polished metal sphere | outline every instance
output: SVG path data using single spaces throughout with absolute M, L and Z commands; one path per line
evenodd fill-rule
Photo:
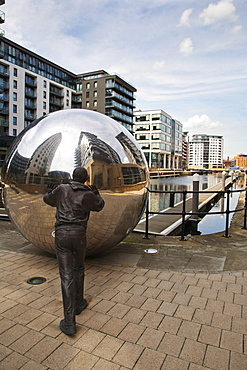
M 31 243 L 51 253 L 55 253 L 54 235 L 55 209 L 45 204 L 42 200 L 48 183 L 54 183 L 58 184 L 70 181 L 74 168 L 82 166 L 87 169 L 89 176 L 88 184 L 96 185 L 105 201 L 105 206 L 101 212 L 91 212 L 87 230 L 87 255 L 92 255 L 106 250 L 116 245 L 130 233 L 139 221 L 145 207 L 147 192 L 148 171 L 144 155 L 132 135 L 118 122 L 100 113 L 88 110 L 78 109 L 68 109 L 51 113 L 36 120 L 21 132 L 14 142 L 6 157 L 2 173 L 2 179 L 5 183 L 4 192 L 4 201 L 6 209 L 11 219 L 19 230 Z

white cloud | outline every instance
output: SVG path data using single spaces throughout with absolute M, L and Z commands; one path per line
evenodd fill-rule
M 186 9 L 183 13 L 180 19 L 180 21 L 179 25 L 184 26 L 189 26 L 190 24 L 190 19 L 189 19 L 191 14 L 193 10 L 192 8 L 188 8 L 190 9 Z
M 193 115 L 195 116 L 189 118 L 187 122 L 184 122 L 184 128 L 185 130 L 202 131 L 204 130 L 204 132 L 210 130 L 212 130 L 221 126 L 223 124 L 218 121 L 213 121 L 208 115 L 204 114 L 200 115 L 202 116 L 197 115 Z
M 161 61 L 155 61 L 153 65 L 153 69 L 159 71 L 159 70 L 163 70 L 164 69 L 166 64 L 164 60 L 159 60 Z
M 190 55 L 193 51 L 193 44 L 191 38 L 185 38 L 181 43 L 179 47 L 179 50 L 181 54 L 186 55 Z
M 235 34 L 242 30 L 243 27 L 241 25 L 238 25 L 234 26 L 231 30 L 232 33 Z
M 204 9 L 202 13 L 201 12 L 200 17 L 203 21 L 205 25 L 209 25 L 217 23 L 221 21 L 222 20 L 227 19 L 231 21 L 235 21 L 237 19 L 235 6 L 233 5 L 232 0 L 220 0 L 217 4 L 210 3 L 208 7 Z

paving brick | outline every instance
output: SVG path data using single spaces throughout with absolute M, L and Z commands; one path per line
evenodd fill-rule
M 140 324 L 145 326 L 148 327 L 152 328 L 157 329 L 161 322 L 164 316 L 162 314 L 151 312 L 147 312 L 147 313 L 141 321 Z
M 13 351 L 5 346 L 1 344 L 0 345 L 0 362 L 6 357 L 10 355 Z
M 225 302 L 233 303 L 234 293 L 230 292 L 223 291 L 219 291 L 217 298 L 217 300 L 219 300 Z
M 115 306 L 115 303 L 107 300 L 102 299 L 104 300 L 102 300 L 93 307 L 93 310 L 98 311 L 96 312 L 106 313 L 113 307 Z
M 135 364 L 145 348 L 139 345 L 126 342 L 125 342 L 113 359 L 114 362 L 120 365 L 124 366 L 128 368 L 133 369 Z
M 117 287 L 117 290 L 125 292 L 127 292 L 136 285 L 132 284 L 134 283 L 123 281 L 125 282 L 121 282 Z M 134 294 L 134 292 L 130 292 L 133 294 Z
M 132 323 L 128 323 L 118 336 L 118 338 L 123 339 L 121 340 L 127 341 L 132 343 L 136 343 L 146 328 L 143 326 Z
M 219 346 L 220 339 L 221 333 L 221 329 L 209 326 L 203 325 L 202 325 L 200 333 L 198 339 L 198 341 L 202 342 L 206 344 L 214 345 L 215 346 Z
M 28 327 L 34 329 L 38 331 L 40 331 L 43 329 L 57 318 L 56 316 L 48 314 L 49 313 L 43 313 L 35 319 L 27 324 Z
M 93 370 L 121 370 L 120 365 L 118 365 L 110 361 L 105 360 L 103 359 L 99 359 L 99 361 L 93 366 Z M 80 369 L 81 368 L 77 369 L 80 370 Z M 71 370 L 73 370 L 72 368 Z
M 229 283 L 228 282 L 226 290 L 229 292 L 237 293 L 238 294 L 242 294 L 242 285 Z
M 201 293 L 201 297 L 207 298 L 210 299 L 216 299 L 218 294 L 218 290 L 206 288 L 203 288 L 202 292 Z
M 208 288 L 210 289 L 212 285 L 212 281 L 207 279 L 201 278 L 199 278 L 197 285 L 198 286 Z
M 239 294 L 235 293 L 234 296 L 234 303 L 236 304 L 243 305 L 247 305 L 247 295 Z
M 44 335 L 40 333 L 33 330 L 30 330 L 19 338 L 19 339 L 12 343 L 9 347 L 17 352 L 21 354 L 24 354 L 37 343 L 42 339 L 44 338 Z
M 175 292 L 162 290 L 160 294 L 157 297 L 157 299 L 162 300 L 162 301 L 171 303 L 177 293 Z
M 98 357 L 81 350 L 78 354 L 76 354 L 74 358 L 62 369 L 66 370 L 88 370 L 92 368 L 99 360 L 99 358 Z
M 40 364 L 32 360 L 30 360 L 24 364 L 25 365 L 21 367 L 21 370 L 46 370 L 48 369 L 47 366 Z
M 140 308 L 144 302 L 145 302 L 147 298 L 144 296 L 133 294 L 135 295 L 132 295 L 126 303 L 128 305 L 132 307 Z
M 200 297 L 196 296 L 197 297 L 192 296 L 188 304 L 190 306 L 195 308 L 199 308 L 204 309 L 206 305 L 207 301 L 207 298 Z
M 95 330 L 91 329 L 90 329 L 84 333 L 75 343 L 75 345 L 78 349 L 79 348 L 84 351 L 91 353 L 100 342 L 104 339 L 106 335 L 105 334 Z
M 136 323 L 140 323 L 144 316 L 145 316 L 147 312 L 148 311 L 137 308 L 131 308 L 124 317 L 124 319 L 130 322 Z
M 188 306 L 190 299 L 191 301 L 191 296 L 187 294 L 181 293 L 177 293 L 174 298 L 173 301 L 173 303 L 181 304 L 186 306 L 187 304 Z
M 174 316 L 186 320 L 191 320 L 195 312 L 195 309 L 196 308 L 187 306 L 179 305 L 178 309 L 176 311 Z
M 166 290 L 170 291 L 173 286 L 176 283 L 169 281 L 161 281 L 156 287 L 156 288 L 164 290 Z
M 53 369 L 60 369 L 65 367 L 75 356 L 79 351 L 79 349 L 73 347 L 67 344 L 63 343 L 62 344 L 61 346 L 60 346 L 45 359 L 43 363 L 47 366 Z
M 164 335 L 164 334 L 162 331 L 150 328 L 146 328 L 146 329 L 141 336 L 137 342 L 137 344 L 139 344 L 145 347 L 150 348 L 156 350 L 162 339 Z
M 119 317 L 117 318 L 122 318 L 130 309 L 130 307 L 129 306 L 118 303 L 109 311 L 108 310 L 108 314 L 112 316 Z
M 14 370 L 20 369 L 28 360 L 27 358 L 15 352 L 13 352 L 8 356 L 4 358 L 1 362 L 1 369 L 5 370 L 9 369 Z
M 160 313 L 171 316 L 173 316 L 176 311 L 178 307 L 178 304 L 174 303 L 167 302 L 163 302 L 158 309 L 157 312 Z
M 124 292 L 119 292 L 119 293 L 115 295 L 113 299 L 110 301 L 124 304 L 128 301 L 128 298 L 129 300 L 132 296 L 132 294 Z
M 106 335 L 101 342 L 97 345 L 93 351 L 93 354 L 97 356 L 101 357 L 107 360 L 112 360 L 112 359 L 118 351 L 123 344 L 124 342 L 121 340 L 112 336 Z
M 124 319 L 120 319 L 115 317 L 111 317 L 110 320 L 108 320 L 106 324 L 102 326 L 101 331 L 107 334 L 118 337 L 119 334 L 125 327 L 128 323 L 128 320 Z
M 247 323 L 246 319 L 235 317 L 233 317 L 232 320 L 232 331 L 235 332 L 244 334 L 247 333 Z
M 142 285 L 143 284 L 148 280 L 148 277 L 144 276 L 135 276 L 131 281 L 131 283 L 138 284 Z
M 187 361 L 192 362 L 197 364 L 202 365 L 203 360 L 204 358 L 206 347 L 206 345 L 195 341 L 190 339 L 186 339 L 181 353 L 179 357 Z
M 159 346 L 157 350 L 160 352 L 162 352 L 175 357 L 178 357 L 184 344 L 185 338 L 181 337 L 168 333 L 166 333 Z
M 203 324 L 210 325 L 212 320 L 213 314 L 213 312 L 205 310 L 200 309 L 196 309 L 192 320 L 199 323 Z
M 16 323 L 6 318 L 3 318 L 3 316 L 0 320 L 0 333 L 3 333 L 4 332 L 15 325 L 16 325 Z
M 84 322 L 84 325 L 92 329 L 99 330 L 110 320 L 111 316 L 100 312 L 97 312 L 94 316 L 90 317 L 87 321 Z
M 135 366 L 134 365 L 133 370 L 142 370 L 146 368 L 147 369 L 157 369 L 161 368 L 162 365 L 166 356 L 165 355 L 161 353 L 157 353 L 157 352 L 150 349 L 146 348 L 141 355 Z
M 116 296 L 118 292 L 114 289 L 108 288 L 104 290 L 98 294 L 98 296 L 107 300 L 111 300 L 114 296 Z
M 230 303 L 226 302 L 224 308 L 224 314 L 226 314 L 236 317 L 241 317 L 242 315 L 242 309 L 241 305 Z
M 223 329 L 222 334 L 220 346 L 222 348 L 229 349 L 229 350 L 241 353 L 243 352 L 243 336 L 241 333 L 237 333 L 224 330 Z
M 226 282 L 218 281 L 213 281 L 212 285 L 212 289 L 215 289 L 221 291 L 226 291 L 227 284 Z
M 132 285 L 134 286 L 127 291 L 132 294 L 142 295 L 144 292 L 145 291 L 147 290 L 147 286 L 140 285 L 138 284 L 134 284 L 136 285 Z
M 144 296 L 142 297 L 157 298 L 159 294 L 160 294 L 162 290 L 158 288 L 148 287 L 150 288 L 148 288 L 144 291 L 142 295 Z
M 0 314 L 2 314 L 7 311 L 13 307 L 17 305 L 17 302 L 16 302 L 9 300 L 5 299 L 7 300 L 5 300 L 1 302 L 0 303 Z
M 225 329 L 230 330 L 231 328 L 232 320 L 232 316 L 230 316 L 225 314 L 217 313 L 217 312 L 213 314 L 212 324 L 211 325 L 215 327 L 217 327 L 221 329 Z
M 165 316 L 160 324 L 159 329 L 160 330 L 173 334 L 177 334 L 178 331 L 180 326 L 181 326 L 182 320 L 178 318 L 175 317 Z
M 201 324 L 194 322 L 183 320 L 177 335 L 180 336 L 187 338 L 194 339 L 192 340 L 197 340 L 199 332 L 201 328 Z
M 230 370 L 242 370 L 247 369 L 247 356 L 236 352 L 231 352 L 230 359 Z
M 141 307 L 141 309 L 152 311 L 154 311 L 154 312 L 158 309 L 162 302 L 162 301 L 156 299 L 150 298 L 148 298 L 143 304 Z
M 219 348 L 211 346 L 208 346 L 206 352 L 205 358 L 203 364 L 207 367 L 211 369 L 220 370 L 225 370 L 229 368 L 229 364 L 230 352 L 226 350 Z
M 206 310 L 210 311 L 215 312 L 223 313 L 224 303 L 224 302 L 219 301 L 212 299 L 208 299 L 206 306 Z
M 61 345 L 61 342 L 53 338 L 46 336 L 29 350 L 25 353 L 25 356 L 41 364 L 43 360 L 48 356 L 57 348 Z
M 161 370 L 187 370 L 189 365 L 189 362 L 185 361 L 181 359 L 177 358 L 167 355 L 167 356 L 163 365 L 161 368 Z
M 0 335 L 0 343 L 6 346 L 8 346 L 12 343 L 18 339 L 23 335 L 29 331 L 29 329 L 24 326 L 17 324 L 8 329 Z
M 186 294 L 193 296 L 199 296 L 197 297 L 201 296 L 203 289 L 203 287 L 197 286 L 195 286 L 191 285 L 190 287 L 189 285 L 186 291 Z

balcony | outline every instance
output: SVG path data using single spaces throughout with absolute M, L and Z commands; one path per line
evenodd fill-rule
M 25 118 L 25 119 L 30 120 L 32 121 L 36 119 L 36 115 L 32 113 L 28 112 L 25 111 L 25 116 L 24 114 Z
M 25 80 L 25 84 L 30 86 L 35 87 L 37 86 L 37 83 L 33 78 L 29 77 L 26 76 Z
M 64 96 L 63 92 L 64 91 L 60 89 L 53 86 L 51 86 L 50 89 L 50 95 L 55 95 L 59 97 L 63 97 Z
M 26 88 L 25 91 L 25 96 L 28 97 L 36 98 L 37 97 L 37 93 L 33 90 L 30 88 Z
M 0 117 L 0 126 L 4 127 L 8 127 L 9 123 L 8 125 L 8 120 L 6 118 Z
M 9 96 L 6 94 L 0 93 L 0 101 L 7 101 L 5 102 L 9 101 Z
M 5 21 L 5 13 L 2 11 L 0 11 L 0 24 L 3 24 Z
M 0 75 L 5 76 L 9 76 L 9 71 L 7 70 L 8 69 L 2 66 L 0 66 Z M 1 50 L 1 46 L 0 45 L 0 50 Z M 1 51 L 0 52 L 1 54 Z
M 36 109 L 37 107 L 38 106 L 31 101 L 25 101 L 25 107 L 26 107 L 30 109 Z

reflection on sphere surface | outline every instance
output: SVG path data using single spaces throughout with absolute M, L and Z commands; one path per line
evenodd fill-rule
M 54 112 L 38 119 L 21 132 L 14 142 L 6 157 L 2 173 L 2 179 L 5 183 L 4 194 L 5 206 L 11 219 L 22 234 L 35 245 L 51 253 L 55 253 L 54 237 L 52 236 L 55 220 L 55 209 L 45 204 L 42 199 L 48 183 L 54 183 L 58 184 L 70 181 L 75 167 L 83 166 L 87 169 L 89 176 L 87 184 L 93 184 L 97 186 L 105 202 L 105 206 L 101 212 L 91 212 L 87 230 L 87 255 L 92 255 L 106 250 L 114 246 L 122 240 L 131 232 L 138 222 L 144 210 L 147 193 L 146 189 L 148 178 L 148 171 L 144 155 L 132 135 L 120 124 L 114 120 L 100 113 L 81 109 L 69 109 Z

